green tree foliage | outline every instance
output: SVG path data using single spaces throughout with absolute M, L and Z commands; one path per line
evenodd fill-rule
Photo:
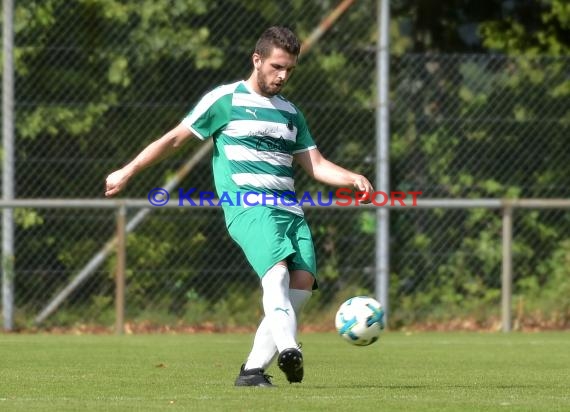
M 304 39 L 332 9 L 330 2 L 278 2 L 174 0 L 170 1 L 82 0 L 74 2 L 25 0 L 16 3 L 17 139 L 17 193 L 19 197 L 102 197 L 104 176 L 134 156 L 140 149 L 180 121 L 201 95 L 219 84 L 247 77 L 251 69 L 250 56 L 261 29 L 277 23 L 289 25 Z M 255 276 L 243 258 L 228 268 L 227 254 L 241 255 L 225 233 L 221 212 L 206 215 L 196 212 L 196 223 L 186 210 L 150 219 L 128 238 L 129 302 L 134 308 L 161 306 L 179 315 L 189 302 L 218 301 L 236 285 L 255 287 Z M 288 90 L 288 96 L 306 112 L 317 140 L 325 142 L 323 151 L 336 160 L 345 158 L 349 166 L 361 168 L 362 155 L 355 147 L 363 148 L 370 138 L 367 134 L 354 134 L 350 125 L 333 122 L 335 110 L 373 127 L 370 96 L 374 63 L 368 46 L 373 38 L 374 18 L 369 12 L 372 2 L 360 2 L 329 32 L 326 46 L 313 46 L 309 58 L 304 56 Z M 75 275 L 114 233 L 114 219 L 108 213 L 41 211 L 20 216 L 19 238 L 32 240 L 18 243 L 18 255 L 27 257 L 18 261 L 17 290 L 44 290 L 34 299 L 21 295 L 18 305 L 38 309 Z M 124 196 L 144 198 L 150 188 L 161 185 L 200 145 L 193 144 L 173 158 L 141 174 L 128 189 Z M 74 293 L 67 304 L 104 306 L 113 287 L 114 262 L 113 258 L 85 286 Z M 181 186 L 212 190 L 209 161 L 204 159 Z M 343 145 L 331 144 L 331 136 L 339 132 Z M 332 229 L 317 221 L 315 230 L 327 233 Z M 318 189 L 307 180 L 301 182 L 302 190 Z M 224 274 L 225 288 L 220 289 L 215 281 Z M 156 292 L 162 292 L 168 301 L 156 301 Z M 358 77 L 347 76 L 351 70 L 363 69 Z M 74 224 L 61 224 L 74 215 Z M 357 32 L 353 25 L 366 22 Z M 371 173 L 372 162 L 363 165 Z M 217 246 L 206 251 L 205 244 Z
M 250 54 L 261 29 L 276 23 L 290 26 L 305 40 L 336 5 L 336 1 L 164 0 L 24 0 L 16 2 L 17 197 L 102 197 L 104 176 L 133 157 L 140 149 L 179 122 L 201 95 L 219 84 L 245 78 L 251 70 Z M 399 0 L 392 3 L 391 146 L 392 187 L 396 190 L 423 190 L 423 197 L 561 197 L 570 195 L 564 183 L 570 167 L 558 157 L 567 152 L 569 87 L 567 76 L 568 30 L 570 12 L 564 0 L 534 1 Z M 439 211 L 392 212 L 392 319 L 404 323 L 409 310 L 445 319 L 461 313 L 477 313 L 478 319 L 487 319 L 489 305 L 497 302 L 500 273 L 500 213 L 477 210 L 453 212 Z M 205 321 L 208 302 L 216 302 L 224 313 L 242 312 L 243 302 L 238 286 L 256 287 L 256 280 L 245 260 L 234 260 L 228 268 L 227 256 L 241 254 L 226 235 L 220 211 L 205 213 L 186 210 L 156 214 L 129 237 L 129 300 L 133 317 L 140 308 L 164 307 L 177 316 Z M 374 178 L 375 100 L 376 0 L 357 0 L 301 59 L 285 94 L 304 111 L 321 151 L 332 160 Z M 39 309 L 114 233 L 114 217 L 105 212 L 74 211 L 74 224 L 63 223 L 71 215 L 53 211 L 24 212 L 18 214 L 18 255 L 27 257 L 16 262 L 17 290 L 42 290 L 42 294 L 18 303 Z M 317 244 L 323 291 L 315 301 L 324 305 L 344 293 L 372 293 L 374 286 L 374 213 L 321 210 L 307 212 Z M 515 248 L 517 277 L 522 291 L 549 284 L 548 270 L 559 271 L 566 244 L 558 233 L 569 228 L 566 214 L 527 213 L 516 216 Z M 194 144 L 141 175 L 128 187 L 125 197 L 144 198 L 150 188 L 162 185 L 200 145 Z M 78 290 L 70 302 L 109 306 L 114 263 L 111 259 L 96 277 L 88 299 Z M 202 160 L 180 186 L 213 191 L 208 159 Z M 298 191 L 331 190 L 299 174 Z
M 570 171 L 566 161 L 569 111 L 568 88 L 568 19 L 570 10 L 565 1 L 477 3 L 478 12 L 469 11 L 468 2 L 449 1 L 435 2 L 418 2 L 415 8 L 403 1 L 401 21 L 413 27 L 407 32 L 414 40 L 398 44 L 408 44 L 408 49 L 429 53 L 418 55 L 405 54 L 395 59 L 393 98 L 394 103 L 392 144 L 393 182 L 397 187 L 423 189 L 425 197 L 515 198 L 520 197 L 566 197 L 570 194 L 564 178 Z M 500 245 L 501 216 L 489 211 L 473 210 L 462 213 L 438 211 L 410 218 L 398 215 L 394 219 L 394 232 L 398 239 L 394 262 L 393 296 L 406 296 L 394 319 L 438 302 L 450 319 L 459 314 L 469 313 L 480 321 L 491 318 L 488 310 L 490 301 L 498 309 L 501 264 Z M 515 216 L 514 248 L 516 292 L 524 296 L 532 278 L 538 289 L 553 281 L 543 270 L 540 276 L 536 270 L 554 259 L 552 254 L 561 247 L 561 234 L 567 231 L 567 213 L 518 211 Z M 470 49 L 479 53 L 469 56 L 449 54 Z M 418 268 L 424 268 L 422 277 Z
M 532 176 L 530 180 L 536 189 L 529 194 L 543 197 L 544 188 L 554 188 L 552 196 L 567 197 L 570 193 L 563 183 L 570 170 L 568 161 L 556 162 L 557 153 L 567 157 L 570 116 L 570 80 L 568 76 L 568 56 L 570 52 L 570 4 L 563 0 L 546 0 L 539 2 L 524 2 L 512 15 L 500 20 L 486 22 L 481 27 L 483 42 L 489 49 L 514 56 L 529 56 L 509 71 L 509 79 L 503 91 L 521 97 L 530 92 L 539 99 L 533 106 L 524 98 L 517 99 L 517 104 L 512 109 L 512 116 L 516 121 L 540 125 L 530 133 L 535 145 L 530 145 L 529 152 L 536 152 L 537 146 L 543 152 L 541 168 L 523 170 Z M 550 326 L 567 325 L 570 319 L 568 308 L 564 303 L 568 290 L 568 272 L 566 263 L 568 255 L 568 240 L 566 234 L 570 228 L 567 213 L 555 213 L 551 214 L 530 212 L 522 219 L 518 245 L 526 250 L 517 257 L 521 268 L 517 274 L 519 312 L 532 318 L 536 323 L 540 323 L 540 312 L 552 313 L 548 321 Z
M 529 1 L 512 4 L 503 18 L 484 22 L 481 26 L 481 31 L 484 45 L 489 49 L 513 55 L 538 56 L 567 56 L 570 51 L 570 41 L 567 36 L 570 29 L 570 4 L 563 0 L 544 0 L 542 1 Z

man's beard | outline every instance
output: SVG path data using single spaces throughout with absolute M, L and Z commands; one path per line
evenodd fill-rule
M 258 72 L 257 79 L 258 85 L 263 95 L 274 96 L 278 94 L 281 91 L 282 87 L 273 86 L 267 83 L 264 76 L 263 77 L 259 71 Z

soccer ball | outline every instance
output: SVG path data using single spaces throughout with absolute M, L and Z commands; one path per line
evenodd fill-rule
M 371 297 L 363 296 L 357 296 L 349 299 L 340 306 L 336 314 L 335 321 L 336 328 L 341 337 L 353 345 L 362 346 L 367 346 L 377 341 L 381 332 L 384 328 L 384 311 L 380 303 Z

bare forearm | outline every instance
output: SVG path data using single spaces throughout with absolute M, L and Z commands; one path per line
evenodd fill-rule
M 316 180 L 332 186 L 349 186 L 361 192 L 370 193 L 374 190 L 369 181 L 363 176 L 346 169 L 329 161 L 322 156 L 317 148 L 304 152 L 298 153 L 295 158 L 297 161 L 310 176 Z
M 176 147 L 173 142 L 172 136 L 169 135 L 170 132 L 149 145 L 124 167 L 125 172 L 131 177 L 150 166 L 167 157 L 175 151 Z
M 177 127 L 164 135 L 149 145 L 142 151 L 129 163 L 123 168 L 126 174 L 131 177 L 150 166 L 169 156 L 182 146 L 189 136 L 189 132 L 179 127 Z
M 114 196 L 123 190 L 130 178 L 151 165 L 166 157 L 183 145 L 183 143 L 193 135 L 184 125 L 179 125 L 149 145 L 144 149 L 130 162 L 122 168 L 110 174 L 106 180 L 106 196 Z
M 355 181 L 361 176 L 341 167 L 323 158 L 313 170 L 313 178 L 316 180 L 329 185 L 338 187 L 347 186 L 354 186 Z

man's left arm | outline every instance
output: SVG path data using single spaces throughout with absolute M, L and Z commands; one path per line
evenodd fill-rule
M 339 187 L 351 187 L 358 191 L 367 193 L 370 199 L 374 190 L 371 184 L 366 177 L 346 169 L 326 159 L 317 148 L 314 148 L 295 154 L 295 159 L 308 174 L 316 180 L 329 185 Z

